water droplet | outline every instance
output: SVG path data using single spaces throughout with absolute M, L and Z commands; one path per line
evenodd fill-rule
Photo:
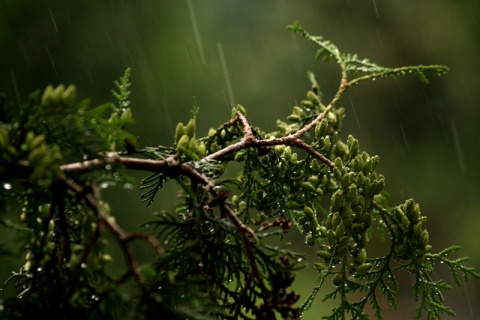
M 40 271 L 44 270 L 40 267 L 38 267 L 37 270 L 38 272 L 42 272 Z
M 109 187 L 109 184 L 106 182 L 104 182 L 100 184 L 100 188 L 105 189 Z
M 111 164 L 107 164 L 106 166 L 105 164 L 105 169 L 107 170 L 111 170 L 112 169 L 112 165 Z
M 87 267 L 86 263 L 83 263 L 79 266 L 83 269 L 85 269 Z
M 9 183 L 4 183 L 3 186 L 3 188 L 7 190 L 11 190 L 12 189 L 12 185 Z
M 133 189 L 133 187 L 134 187 L 132 183 L 125 183 L 123 186 L 124 189 L 128 189 L 129 190 Z

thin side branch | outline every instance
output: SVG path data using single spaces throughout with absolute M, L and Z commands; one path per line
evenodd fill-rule
M 109 229 L 115 237 L 121 247 L 129 266 L 129 270 L 123 278 L 127 278 L 129 274 L 133 274 L 138 282 L 143 282 L 144 278 L 135 259 L 131 248 L 128 243 L 129 242 L 135 239 L 144 239 L 155 249 L 158 254 L 163 253 L 163 249 L 160 245 L 157 239 L 150 235 L 146 235 L 137 233 L 127 233 L 106 213 L 102 207 L 98 189 L 94 185 L 92 188 L 92 192 L 88 192 L 81 186 L 73 182 L 66 179 L 59 180 L 70 190 L 83 199 L 86 203 L 97 215 L 99 219 L 94 235 L 85 249 L 81 258 L 81 262 L 85 262 L 94 245 L 98 239 L 101 233 L 101 230 L 105 227 Z

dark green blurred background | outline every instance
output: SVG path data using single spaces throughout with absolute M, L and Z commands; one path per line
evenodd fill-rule
M 133 72 L 132 107 L 137 122 L 133 131 L 141 137 L 141 145 L 148 146 L 172 143 L 173 131 L 178 121 L 188 121 L 193 96 L 201 107 L 198 119 L 200 136 L 206 134 L 209 127 L 216 127 L 229 118 L 232 103 L 240 103 L 246 107 L 252 124 L 267 130 L 275 130 L 275 120 L 287 116 L 295 102 L 302 100 L 310 85 L 306 76 L 307 69 L 314 71 L 327 99 L 331 98 L 339 84 L 339 71 L 332 61 L 327 64 L 314 61 L 315 46 L 285 29 L 287 25 L 297 20 L 310 32 L 330 39 L 345 52 L 352 52 L 385 66 L 438 63 L 450 66 L 451 72 L 442 78 L 432 74 L 430 85 L 423 85 L 413 76 L 393 80 L 383 79 L 355 87 L 342 103 L 348 112 L 343 132 L 358 137 L 362 149 L 381 158 L 379 171 L 385 175 L 393 206 L 412 196 L 421 204 L 422 212 L 427 215 L 434 251 L 456 243 L 464 247 L 460 254 L 472 257 L 471 265 L 480 268 L 478 237 L 480 233 L 480 163 L 480 134 L 477 122 L 480 118 L 480 2 L 476 0 L 455 1 L 371 0 L 234 1 L 230 0 L 189 1 L 103 0 L 80 1 L 66 0 L 48 1 L 0 0 L 0 91 L 17 106 L 24 101 L 32 90 L 45 88 L 49 84 L 76 84 L 79 98 L 91 98 L 94 104 L 110 101 L 113 82 L 130 66 Z M 139 191 L 128 191 L 121 189 L 105 195 L 114 202 L 114 211 L 122 225 L 133 228 L 149 219 L 150 212 L 172 207 L 170 188 L 149 210 L 139 204 Z M 447 302 L 458 314 L 458 319 L 477 319 L 480 312 L 480 281 L 475 281 L 454 289 L 447 295 Z M 413 278 L 404 276 L 400 291 L 399 312 L 391 314 L 386 310 L 385 319 L 411 319 L 414 303 L 409 293 Z M 305 295 L 314 286 L 315 274 L 309 267 L 298 279 L 296 289 Z M 13 260 L 0 265 L 2 282 L 12 269 L 20 267 Z M 304 319 L 313 319 L 325 313 L 319 300 Z M 440 268 L 437 276 L 449 278 L 446 270 Z M 298 250 L 307 250 L 299 237 Z M 146 260 L 152 252 L 139 254 Z

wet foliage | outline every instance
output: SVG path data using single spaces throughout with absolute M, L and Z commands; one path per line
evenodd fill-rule
M 326 102 L 313 73 L 308 73 L 312 85 L 305 97 L 285 120 L 277 120 L 277 129 L 271 133 L 250 125 L 245 107 L 238 105 L 225 123 L 213 127 L 205 137 L 197 137 L 196 120 L 201 112 L 195 102 L 188 122 L 176 125 L 172 145 L 144 147 L 127 129 L 133 120 L 129 97 L 130 69 L 115 83 L 114 102 L 92 107 L 87 99 L 77 103 L 75 86 L 47 86 L 43 93 L 37 92 L 18 111 L 2 101 L 0 108 L 0 171 L 2 178 L 0 191 L 1 223 L 16 232 L 18 249 L 25 256 L 23 265 L 9 276 L 4 276 L 6 285 L 14 284 L 18 296 L 2 301 L 1 318 L 27 318 L 43 316 L 98 319 L 140 318 L 147 319 L 298 319 L 314 303 L 332 299 L 337 303 L 326 319 L 358 319 L 381 318 L 385 302 L 395 308 L 400 285 L 397 277 L 402 271 L 415 276 L 412 295 L 418 303 L 416 319 L 439 319 L 443 314 L 454 315 L 442 296 L 452 286 L 435 276 L 436 264 L 445 264 L 451 272 L 455 284 L 480 275 L 465 264 L 469 258 L 451 258 L 460 247 L 454 246 L 435 253 L 429 242 L 426 217 L 413 199 L 390 206 L 383 175 L 376 170 L 380 158 L 362 151 L 356 138 L 341 131 L 345 110 L 338 105 L 351 86 L 382 77 L 398 77 L 412 73 L 428 84 L 427 73 L 445 74 L 448 68 L 438 65 L 424 65 L 394 68 L 383 67 L 355 55 L 342 53 L 332 42 L 309 34 L 297 23 L 290 28 L 318 46 L 317 58 L 335 61 L 340 69 L 339 86 L 331 101 Z M 139 187 L 144 191 L 141 199 L 149 206 L 167 183 L 178 186 L 175 210 L 153 214 L 144 232 L 124 230 L 115 218 L 115 214 L 101 196 L 100 187 L 129 181 L 128 170 L 148 171 Z M 319 274 L 311 296 L 301 297 L 291 289 L 297 270 L 303 266 L 304 254 L 292 251 L 284 238 L 295 227 L 318 258 L 313 263 Z M 151 262 L 139 264 L 133 242 L 142 242 L 153 248 L 155 255 Z M 369 244 L 376 232 L 385 241 L 386 255 L 376 256 L 370 253 Z M 316 297 L 328 280 L 334 288 L 322 297 Z M 121 275 L 113 273 L 108 266 L 123 263 Z M 124 258 L 111 258 L 112 246 L 121 251 Z

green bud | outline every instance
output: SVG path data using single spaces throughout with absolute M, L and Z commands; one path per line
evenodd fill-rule
M 192 118 L 191 118 L 188 123 L 185 130 L 185 134 L 188 135 L 189 138 L 191 138 L 195 137 L 196 127 L 196 119 Z
M 274 145 L 274 150 L 279 153 L 283 153 L 284 152 L 286 147 L 284 146 L 286 145 L 276 145 L 275 147 Z
M 347 145 L 343 142 L 339 140 L 336 143 L 336 147 L 337 155 L 341 155 L 342 156 L 346 154 L 347 152 Z
M 292 115 L 295 115 L 301 117 L 306 115 L 304 110 L 301 108 L 297 106 L 294 106 L 292 113 Z
M 343 236 L 345 232 L 345 227 L 343 223 L 344 222 L 340 222 L 336 228 L 335 231 L 335 235 L 336 233 L 337 238 L 339 238 Z
M 313 103 L 313 105 L 318 106 L 320 106 L 321 103 L 319 98 L 314 92 L 310 91 L 307 92 L 307 97 L 309 101 Z
M 284 150 L 283 155 L 285 159 L 286 160 L 290 160 L 292 152 L 291 153 L 291 148 L 288 146 L 286 146 Z
M 220 137 L 223 139 L 226 137 L 227 133 L 225 129 L 222 129 L 220 133 Z
M 318 256 L 324 259 L 328 260 L 332 258 L 333 257 L 332 253 L 328 251 L 321 250 L 316 252 L 317 256 Z
M 45 90 L 42 96 L 41 100 L 42 104 L 49 104 L 53 102 L 53 99 L 54 89 L 52 85 L 48 85 Z
M 365 177 L 363 173 L 363 172 L 359 171 L 361 172 L 358 172 L 356 179 L 356 184 L 358 188 L 363 188 L 365 183 Z
M 336 244 L 337 240 L 335 232 L 332 230 L 327 230 L 327 238 L 329 245 L 331 245 L 332 246 Z
M 186 132 L 185 127 L 182 122 L 179 122 L 176 127 L 175 134 L 175 142 L 178 143 L 180 139 L 185 133 Z
M 240 162 L 242 162 L 243 161 L 245 157 L 245 153 L 244 150 L 241 150 L 235 154 L 234 160 Z
M 61 99 L 67 106 L 71 106 L 74 104 L 76 96 L 76 89 L 75 85 L 72 84 L 68 86 L 62 94 Z
M 332 224 L 331 226 L 332 230 L 337 228 L 337 227 L 341 222 L 342 220 L 339 213 L 337 212 L 335 212 L 332 216 L 331 222 L 332 220 Z
M 327 115 L 327 119 L 329 123 L 335 124 L 337 121 L 337 117 L 335 113 L 333 112 L 329 112 Z
M 317 140 L 321 138 L 326 134 L 328 127 L 328 121 L 325 119 L 323 119 L 315 125 L 315 137 Z
M 355 242 L 356 242 L 358 248 L 365 248 L 368 242 L 368 237 L 365 230 L 361 235 L 359 235 Z
M 316 262 L 314 265 L 315 269 L 320 272 L 327 269 L 328 268 L 325 264 L 320 262 Z
M 342 208 L 343 204 L 343 192 L 340 188 L 340 190 L 337 190 L 333 195 L 331 200 L 331 204 L 333 211 L 338 211 Z
M 312 109 L 314 108 L 314 104 L 310 101 L 306 100 L 302 100 L 301 103 L 301 105 L 305 107 L 305 108 Z
M 414 235 L 418 237 L 422 234 L 423 228 L 423 224 L 420 222 L 419 222 L 415 224 L 414 229 Z
M 352 183 L 352 184 L 349 185 L 348 190 L 348 197 L 349 199 L 353 199 L 357 196 L 358 192 L 357 187 L 356 185 Z
M 132 122 L 133 119 L 131 109 L 129 108 L 125 108 L 127 109 L 124 109 L 120 117 L 120 120 L 124 123 L 126 124 Z
M 63 84 L 59 84 L 54 90 L 52 94 L 52 102 L 56 104 L 62 102 L 62 96 L 65 90 L 65 86 Z
M 356 272 L 356 273 L 361 274 L 363 274 L 367 272 L 372 268 L 372 264 L 370 263 L 364 263 L 357 267 Z
M 318 233 L 323 236 L 325 236 L 327 233 L 327 228 L 324 226 L 318 226 Z
M 417 204 L 416 203 L 411 217 L 412 224 L 413 223 L 417 223 L 420 219 L 421 212 L 420 211 L 420 206 Z
M 182 151 L 184 152 L 188 150 L 189 148 L 189 143 L 190 139 L 188 135 L 184 134 L 179 140 L 177 145 L 177 149 Z
M 334 161 L 334 166 L 339 169 L 342 168 L 343 168 L 343 162 L 341 158 L 340 157 L 336 157 L 336 159 Z
M 358 156 L 353 159 L 355 160 L 352 160 L 351 166 L 353 170 L 353 171 L 361 173 L 364 169 L 364 160 L 362 159 L 363 158 Z
M 358 256 L 355 257 L 355 261 L 359 264 L 363 264 L 365 262 L 367 255 L 367 254 L 366 250 L 362 250 L 358 255 Z
M 196 145 L 197 141 L 196 141 L 195 137 L 191 137 L 189 141 L 189 145 L 188 148 L 191 152 L 192 151 L 196 150 Z
M 332 281 L 335 286 L 340 286 L 343 282 L 343 278 L 341 273 L 337 273 L 333 278 Z
M 432 247 L 431 245 L 426 245 L 423 249 L 419 249 L 415 250 L 415 254 L 422 256 L 431 251 Z
M 372 159 L 368 159 L 365 161 L 365 165 L 363 171 L 367 174 L 372 172 L 374 167 L 374 165 L 373 161 L 370 160 Z
M 237 104 L 237 107 L 235 108 L 236 110 L 234 111 L 237 111 L 241 113 L 242 115 L 246 117 L 247 115 L 247 110 L 245 110 L 245 108 L 241 105 Z M 233 115 L 232 119 L 234 117 Z
M 285 203 L 285 207 L 288 209 L 298 209 L 300 208 L 300 204 L 298 202 L 294 201 L 286 201 Z
M 307 234 L 305 238 L 305 243 L 310 246 L 313 246 L 315 244 L 315 240 L 316 240 L 313 236 L 312 234 Z
M 208 137 L 211 137 L 216 134 L 216 130 L 214 128 L 210 128 L 208 132 Z
M 309 182 L 314 186 L 318 186 L 319 182 L 319 177 L 316 175 L 312 175 L 314 176 L 310 176 L 308 179 L 308 183 Z
M 422 232 L 419 240 L 421 247 L 425 247 L 429 242 L 429 234 L 427 230 L 423 230 L 423 232 Z
M 288 116 L 287 119 L 292 122 L 299 122 L 301 118 L 300 116 L 293 114 L 292 114 Z
M 406 216 L 403 216 L 401 223 L 405 230 L 407 230 L 410 224 L 410 222 Z
M 352 135 L 348 135 L 347 140 L 347 145 L 349 149 L 351 149 L 353 145 L 356 140 Z
M 44 162 L 45 159 L 44 158 L 47 152 L 47 150 L 46 145 L 42 145 L 34 149 L 28 154 L 27 158 L 31 166 L 32 165 L 38 165 L 43 162 Z
M 374 194 L 380 194 L 384 188 L 385 186 L 385 179 L 383 175 L 379 175 L 379 178 L 376 180 Z
M 331 141 L 329 136 L 327 136 L 322 139 L 323 148 L 322 146 L 322 148 L 325 152 L 329 151 L 331 147 Z
M 343 236 L 339 238 L 338 242 L 338 246 L 341 247 L 347 247 L 350 241 L 350 237 L 348 236 Z M 338 238 L 338 233 L 337 236 Z
M 395 219 L 398 222 L 402 222 L 402 221 L 405 216 L 404 212 L 403 211 L 400 207 L 395 207 L 394 211 Z
M 316 189 L 314 185 L 310 182 L 304 182 L 306 181 L 302 182 L 302 187 L 305 191 L 306 190 L 313 192 L 316 192 Z
M 103 263 L 108 263 L 112 261 L 113 260 L 111 256 L 112 255 L 107 254 L 103 254 L 100 258 L 100 262 Z
M 27 150 L 34 150 L 38 148 L 43 145 L 44 145 L 45 141 L 45 139 L 44 135 L 36 135 L 32 132 L 31 131 L 27 133 L 26 140 Z
M 312 208 L 308 206 L 304 206 L 304 209 L 303 210 L 306 215 L 311 218 L 315 217 L 315 214 Z
M 206 152 L 206 146 L 204 142 L 203 141 L 199 143 L 198 143 L 196 147 L 196 154 L 200 157 L 198 158 L 203 158 L 205 156 Z

